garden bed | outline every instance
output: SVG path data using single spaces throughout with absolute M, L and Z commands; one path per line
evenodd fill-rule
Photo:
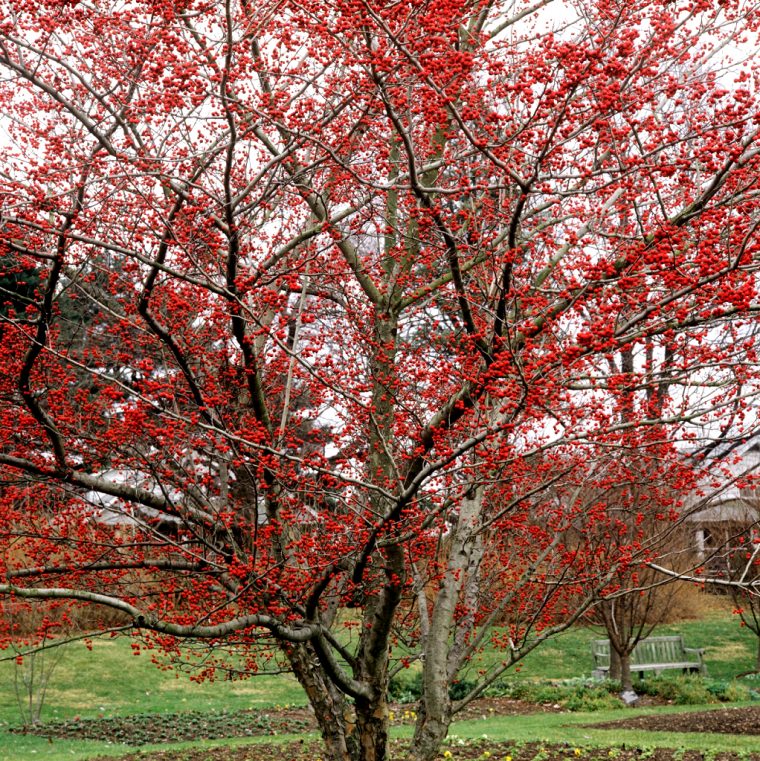
M 645 758 L 649 761 L 760 761 L 760 753 L 748 753 L 722 752 L 705 754 L 700 751 L 691 751 L 651 748 L 578 748 L 565 744 L 550 744 L 530 743 L 518 746 L 509 743 L 481 740 L 466 742 L 462 747 L 455 744 L 444 747 L 438 757 L 444 761 L 503 761 L 508 758 L 512 761 L 641 761 Z M 285 761 L 314 761 L 323 754 L 318 742 L 293 742 L 286 744 L 260 744 L 230 748 L 223 747 L 138 753 L 120 757 L 99 757 L 90 761 L 271 761 L 276 758 Z M 391 746 L 390 761 L 404 761 L 407 744 L 396 740 Z
M 695 712 L 688 712 L 642 716 L 602 723 L 586 725 L 598 729 L 637 729 L 652 731 L 715 733 L 737 735 L 760 735 L 760 707 L 731 707 Z
M 31 727 L 10 729 L 11 732 L 34 734 L 53 739 L 67 739 L 92 740 L 138 746 L 162 743 L 242 737 L 269 736 L 281 734 L 298 734 L 314 729 L 314 723 L 308 709 L 283 709 L 269 712 L 246 710 L 231 712 L 186 712 L 171 714 L 137 714 L 126 716 L 74 719 L 65 721 L 47 722 Z
M 34 728 L 34 733 L 54 739 L 67 738 L 90 739 L 136 745 L 176 741 L 298 734 L 316 730 L 310 711 L 304 708 L 284 708 L 270 711 L 190 712 L 179 714 L 144 714 L 49 723 Z M 634 761 L 760 761 L 760 752 L 711 752 L 707 754 L 694 750 L 655 748 L 645 743 L 643 747 L 578 748 L 568 744 L 497 742 L 487 738 L 463 740 L 451 737 L 440 751 L 439 758 L 454 761 L 488 760 L 533 761 Z M 760 735 L 760 706 L 640 716 L 591 725 L 595 728 L 680 732 L 711 732 L 738 735 Z M 107 761 L 270 761 L 275 758 L 291 761 L 313 761 L 323 753 L 319 740 L 305 739 L 287 744 L 258 743 L 248 746 L 140 751 Z M 561 710 L 558 705 L 535 706 L 519 701 L 502 698 L 478 701 L 472 705 L 467 718 L 525 714 L 539 711 L 556 712 Z M 393 741 L 390 761 L 403 760 L 408 741 Z M 409 710 L 396 716 L 395 723 L 412 723 L 415 717 Z

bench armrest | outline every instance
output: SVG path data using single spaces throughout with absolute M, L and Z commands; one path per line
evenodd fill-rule
M 684 648 L 685 653 L 694 653 L 698 657 L 699 667 L 701 673 L 706 676 L 708 672 L 707 669 L 704 658 L 705 648 Z

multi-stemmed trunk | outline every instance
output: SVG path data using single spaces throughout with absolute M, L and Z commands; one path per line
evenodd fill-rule
M 394 523 L 400 511 L 399 505 L 380 491 L 393 482 L 395 464 L 386 443 L 392 439 L 394 418 L 393 393 L 397 331 L 397 316 L 383 309 L 375 322 L 374 351 L 371 364 L 374 383 L 372 395 L 373 425 L 369 439 L 368 476 L 370 481 L 377 482 L 381 489 L 369 491 L 367 498 L 373 514 L 384 516 L 384 527 L 388 532 L 385 547 L 381 550 L 384 581 L 374 594 L 368 597 L 361 612 L 361 637 L 350 664 L 345 666 L 332 661 L 320 644 L 293 644 L 285 650 L 296 677 L 307 693 L 325 744 L 325 754 L 329 761 L 386 761 L 389 735 L 389 715 L 387 700 L 389 647 L 393 621 L 400 601 L 405 577 L 405 552 L 400 543 L 392 541 Z M 372 551 L 377 551 L 377 535 L 367 539 L 368 554 L 358 553 L 352 576 L 355 583 L 361 584 L 370 572 L 367 561 Z
M 616 648 L 612 640 L 610 642 L 610 667 L 609 676 L 611 680 L 619 682 L 621 686 L 621 694 L 635 695 L 631 670 L 631 661 L 632 647 L 629 643 L 627 647 Z
M 378 674 L 376 698 L 356 699 L 353 706 L 329 678 L 308 645 L 298 644 L 288 648 L 286 653 L 294 674 L 306 693 L 313 711 L 325 746 L 323 755 L 329 761 L 386 761 L 389 735 L 389 714 L 383 685 L 388 680 Z
M 325 755 L 328 761 L 357 761 L 358 757 L 356 739 L 353 735 L 353 723 L 350 717 L 350 708 L 345 697 L 326 676 L 308 645 L 302 644 L 295 644 L 287 648 L 286 653 L 294 675 L 305 691 L 311 706 L 325 746 Z

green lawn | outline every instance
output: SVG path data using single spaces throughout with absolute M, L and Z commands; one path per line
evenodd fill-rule
M 114 639 L 94 639 L 91 652 L 81 642 L 68 645 L 60 662 L 53 674 L 42 715 L 43 721 L 104 715 L 127 715 L 137 713 L 173 713 L 186 710 L 207 711 L 234 710 L 306 703 L 303 691 L 291 675 L 264 676 L 240 681 L 191 682 L 187 675 L 159 670 L 146 654 L 133 656 L 128 637 Z M 0 662 L 0 761 L 29 761 L 42 758 L 52 761 L 63 759 L 85 759 L 100 753 L 123 753 L 130 750 L 123 745 L 110 748 L 102 743 L 57 741 L 51 746 L 44 738 L 8 733 L 6 727 L 19 725 L 19 711 L 14 687 L 13 662 Z
M 751 670 L 754 666 L 758 638 L 752 632 L 740 626 L 738 616 L 733 616 L 727 611 L 717 610 L 702 619 L 661 626 L 654 631 L 656 635 L 683 634 L 687 647 L 701 647 L 705 649 L 705 659 L 710 677 L 717 679 L 733 679 L 737 674 Z M 513 670 L 509 673 L 509 678 L 522 679 L 564 679 L 582 676 L 590 676 L 592 668 L 590 641 L 604 636 L 582 627 L 575 627 L 551 640 L 526 657 L 518 666 L 519 671 Z M 478 668 L 500 659 L 499 652 L 487 651 L 473 668 Z
M 493 717 L 483 721 L 471 721 L 454 724 L 449 739 L 456 741 L 456 737 L 466 738 L 487 736 L 494 741 L 565 743 L 575 746 L 621 746 L 679 748 L 717 752 L 726 751 L 757 751 L 759 738 L 728 735 L 666 732 L 646 732 L 639 730 L 605 729 L 592 729 L 587 725 L 597 723 L 645 714 L 660 713 L 670 713 L 687 710 L 705 710 L 705 706 L 681 708 L 669 707 L 630 709 L 584 713 L 535 714 L 524 716 Z
M 158 670 L 147 655 L 132 656 L 128 638 L 96 639 L 91 652 L 80 643 L 69 645 L 55 673 L 45 703 L 43 719 L 124 715 L 141 712 L 170 713 L 186 710 L 236 710 L 246 708 L 270 708 L 278 705 L 306 703 L 300 687 L 290 675 L 261 676 L 245 681 L 196 684 L 183 675 Z M 614 718 L 620 714 L 602 712 L 594 714 L 557 714 L 522 717 L 493 717 L 486 720 L 458 723 L 452 732 L 462 737 L 476 737 L 486 734 L 493 739 L 564 741 L 579 744 L 610 744 L 613 732 L 583 728 L 582 724 Z M 100 753 L 121 754 L 129 749 L 95 742 L 56 741 L 51 744 L 43 738 L 8 733 L 6 727 L 20 724 L 13 683 L 14 663 L 0 662 L 0 761 L 27 761 L 43 758 L 47 761 L 82 760 Z M 728 613 L 713 614 L 701 620 L 658 629 L 658 633 L 681 632 L 690 646 L 704 646 L 711 678 L 730 679 L 736 674 L 753 668 L 756 639 Z M 559 679 L 590 675 L 591 667 L 589 641 L 599 635 L 584 629 L 572 629 L 527 657 L 519 672 L 509 676 L 516 679 Z M 744 748 L 744 739 L 713 736 L 666 735 L 652 733 L 645 738 L 649 745 L 710 748 L 716 750 Z M 615 731 L 614 742 L 642 743 L 642 733 Z M 223 740 L 212 744 L 234 745 L 252 740 Z M 485 653 L 484 661 L 499 658 L 499 653 Z M 403 736 L 410 731 L 406 726 L 395 730 Z
M 199 684 L 193 682 L 184 674 L 159 670 L 146 654 L 132 655 L 129 638 L 121 637 L 116 639 L 94 639 L 91 652 L 81 642 L 68 645 L 60 663 L 54 672 L 45 702 L 44 719 L 96 716 L 100 714 L 125 714 L 141 712 L 175 712 L 181 710 L 231 710 L 306 702 L 301 688 L 291 675 L 266 676 L 233 682 L 221 680 Z M 0 721 L 18 723 L 18 711 L 13 682 L 13 664 L 6 661 L 0 664 Z

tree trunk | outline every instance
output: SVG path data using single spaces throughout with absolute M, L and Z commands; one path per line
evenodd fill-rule
M 329 679 L 308 645 L 298 644 L 289 646 L 287 655 L 294 674 L 306 692 L 325 745 L 324 758 L 328 761 L 388 761 L 387 749 L 389 737 L 389 714 L 387 702 L 387 679 L 378 673 L 376 680 L 376 699 L 355 699 L 355 709 Z
M 410 749 L 411 757 L 420 761 L 430 761 L 437 758 L 441 743 L 446 737 L 451 720 L 451 701 L 449 695 L 449 677 L 445 656 L 449 639 L 448 627 L 441 631 L 432 626 L 423 669 L 423 689 L 413 738 Z
M 437 757 L 441 743 L 447 735 L 452 716 L 449 687 L 459 667 L 457 645 L 450 640 L 455 627 L 456 608 L 464 582 L 480 561 L 474 538 L 482 510 L 483 487 L 474 488 L 461 502 L 459 517 L 448 550 L 447 567 L 434 602 L 424 649 L 422 698 L 410 751 L 412 757 L 421 761 L 430 761 Z
M 306 693 L 318 724 L 325 747 L 324 755 L 328 761 L 360 761 L 360 756 L 355 737 L 353 733 L 354 728 L 352 715 L 344 695 L 338 691 L 325 675 L 308 645 L 296 644 L 288 647 L 286 653 L 294 674 Z
M 384 693 L 379 699 L 372 701 L 356 700 L 356 731 L 357 761 L 386 761 L 388 757 L 387 751 L 389 736 L 389 715 L 387 701 Z
M 448 733 L 451 721 L 451 717 L 448 711 L 440 712 L 435 716 L 431 716 L 426 712 L 425 701 L 421 701 L 418 713 L 410 754 L 412 758 L 418 761 L 431 761 L 438 758 L 441 745 Z
M 631 673 L 631 652 L 625 652 L 620 654 L 619 653 L 620 671 L 621 693 L 634 692 Z
M 621 666 L 621 659 L 619 654 L 612 644 L 612 640 L 610 640 L 610 663 L 609 678 L 613 681 L 621 681 L 621 675 L 622 671 Z

